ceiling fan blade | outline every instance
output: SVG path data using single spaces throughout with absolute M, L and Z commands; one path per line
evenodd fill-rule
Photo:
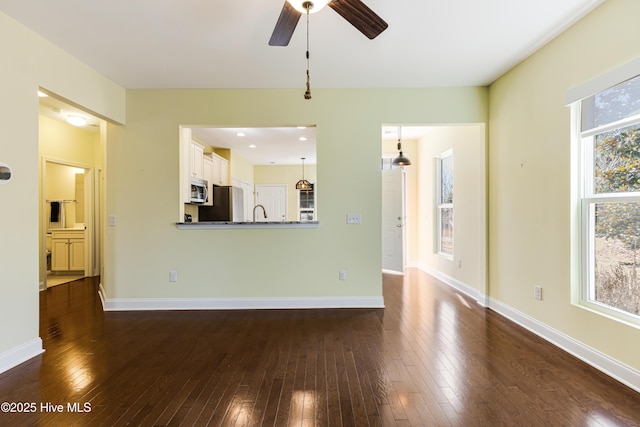
M 388 27 L 388 24 L 360 0 L 333 0 L 327 4 L 357 29 L 370 39 L 374 39 Z
M 292 6 L 289 2 L 285 0 L 284 4 L 269 42 L 269 46 L 287 46 L 291 38 L 301 16 L 301 13 Z

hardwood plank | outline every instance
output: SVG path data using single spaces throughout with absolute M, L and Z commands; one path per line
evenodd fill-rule
M 484 309 L 418 270 L 410 270 L 403 276 L 384 276 L 385 309 L 128 312 L 103 313 L 97 293 L 98 278 L 84 279 L 60 285 L 41 293 L 40 333 L 47 352 L 0 375 L 0 402 L 35 402 L 39 409 L 34 413 L 0 413 L 0 425 L 27 426 L 91 425 L 96 426 L 128 425 L 343 426 L 444 426 L 639 425 L 640 395 L 488 309 Z M 66 404 L 90 404 L 91 412 L 77 413 L 66 410 Z M 44 412 L 39 404 L 65 405 L 64 412 Z

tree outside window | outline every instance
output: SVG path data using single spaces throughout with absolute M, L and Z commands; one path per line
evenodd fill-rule
M 454 190 L 454 174 L 453 153 L 451 149 L 437 157 L 437 212 L 438 235 L 437 244 L 437 249 L 438 253 L 450 259 L 453 259 L 454 249 L 454 208 L 453 204 Z
M 582 300 L 589 304 L 604 307 L 610 313 L 620 312 L 624 315 L 640 316 L 640 280 L 638 276 L 640 240 L 640 78 L 634 78 L 582 101 L 583 197 L 582 195 L 584 254 L 585 271 L 582 287 Z

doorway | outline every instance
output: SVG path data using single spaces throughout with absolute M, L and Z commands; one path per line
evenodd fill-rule
M 42 167 L 42 202 L 41 206 L 43 251 L 40 262 L 41 270 L 45 271 L 41 285 L 42 289 L 82 278 L 99 274 L 99 267 L 96 262 L 99 257 L 99 239 L 96 238 L 95 185 L 96 170 L 90 166 L 73 164 L 43 158 Z
M 398 168 L 387 169 L 382 171 L 382 246 L 383 250 L 382 259 L 382 269 L 388 272 L 399 273 L 404 273 L 406 251 L 405 246 L 406 221 L 405 194 L 405 172 L 403 168 L 397 167 Z
M 40 290 L 73 280 L 100 275 L 102 259 L 101 250 L 101 169 L 104 153 L 101 129 L 103 121 L 63 102 L 48 92 L 42 93 L 40 100 L 39 124 L 40 179 L 39 211 L 39 223 L 40 249 L 39 254 L 40 276 Z M 82 125 L 73 125 L 67 120 L 71 114 L 74 118 L 82 116 L 87 122 Z
M 255 221 L 285 221 L 287 217 L 287 184 L 270 184 L 268 185 L 262 184 L 255 185 L 256 195 L 256 206 L 261 205 L 265 207 L 266 219 L 261 209 L 256 210 Z

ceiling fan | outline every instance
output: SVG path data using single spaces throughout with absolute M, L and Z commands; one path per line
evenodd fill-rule
M 275 46 L 287 46 L 291 38 L 299 20 L 303 13 L 317 12 L 327 5 L 340 15 L 357 29 L 370 39 L 374 39 L 388 27 L 388 24 L 360 0 L 316 0 L 315 2 L 299 0 L 286 0 L 284 4 L 268 45 Z

